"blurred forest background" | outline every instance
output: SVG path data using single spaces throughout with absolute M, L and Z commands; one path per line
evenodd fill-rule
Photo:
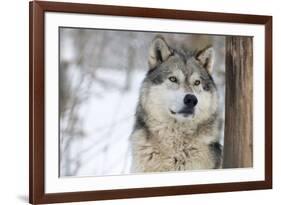
M 60 42 L 59 92 L 60 120 L 60 176 L 95 176 L 129 174 L 131 161 L 129 138 L 134 122 L 134 115 L 141 83 L 148 68 L 147 58 L 149 46 L 152 40 L 158 33 L 88 29 L 68 28 L 59 28 Z M 161 33 L 169 44 L 182 44 L 191 49 L 201 49 L 212 44 L 216 52 L 215 68 L 213 76 L 219 90 L 221 121 L 221 134 L 223 139 L 224 116 L 225 64 L 225 36 Z

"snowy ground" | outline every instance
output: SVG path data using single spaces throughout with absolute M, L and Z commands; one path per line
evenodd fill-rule
M 71 155 L 73 159 L 79 157 L 79 169 L 76 175 L 79 176 L 91 176 L 124 174 L 129 173 L 131 161 L 129 142 L 129 137 L 133 127 L 134 121 L 134 115 L 139 93 L 139 89 L 145 73 L 140 70 L 137 70 L 132 73 L 132 78 L 133 80 L 129 90 L 125 91 L 120 91 L 119 89 L 109 88 L 104 88 L 98 83 L 93 82 L 90 93 L 104 93 L 98 96 L 93 95 L 84 103 L 79 107 L 79 116 L 83 122 L 82 124 L 85 135 L 84 137 L 73 141 L 71 147 Z M 101 79 L 110 82 L 114 82 L 119 87 L 123 87 L 125 84 L 125 77 L 124 72 L 110 69 L 99 69 L 96 73 L 98 79 Z

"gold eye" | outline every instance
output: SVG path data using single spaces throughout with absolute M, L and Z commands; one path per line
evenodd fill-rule
M 168 78 L 170 79 L 169 80 L 174 83 L 177 83 L 178 81 L 176 77 L 172 76 Z
M 195 86 L 201 85 L 199 84 L 201 83 L 200 80 L 196 80 L 194 83 Z

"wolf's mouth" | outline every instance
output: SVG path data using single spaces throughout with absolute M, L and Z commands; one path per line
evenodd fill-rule
M 189 116 L 190 115 L 194 114 L 194 109 L 184 108 L 180 110 L 181 111 L 176 112 L 170 109 L 169 109 L 171 114 L 174 115 L 179 114 L 184 116 L 185 117 Z
M 174 110 L 169 109 L 171 113 L 171 114 L 175 115 L 177 113 L 173 111 Z

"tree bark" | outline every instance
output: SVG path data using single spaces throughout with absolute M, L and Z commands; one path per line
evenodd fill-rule
M 223 168 L 236 168 L 253 167 L 253 133 L 252 129 L 253 125 L 252 123 L 253 119 L 252 115 L 253 107 L 253 48 L 252 37 L 242 37 L 230 36 L 226 38 L 226 73 L 225 77 L 226 83 L 225 92 L 225 125 L 224 148 Z

